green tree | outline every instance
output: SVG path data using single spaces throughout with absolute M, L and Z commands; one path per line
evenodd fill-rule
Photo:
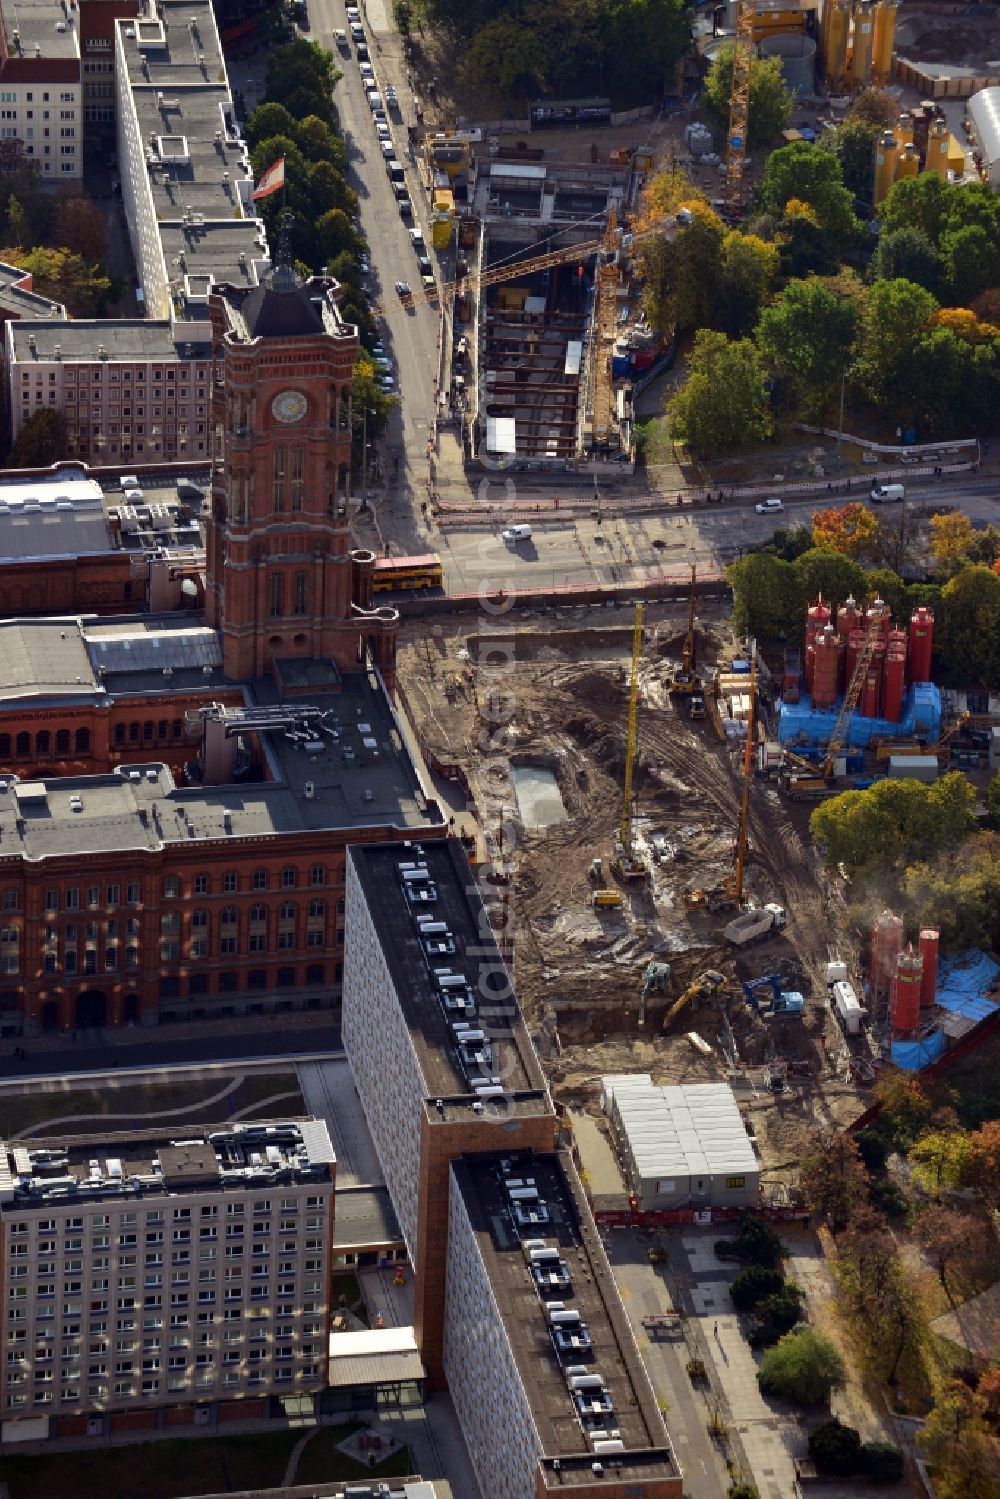
M 946 685 L 973 685 L 992 690 L 1000 683 L 1000 578 L 985 566 L 971 566 L 963 569 L 943 587 L 935 624 L 935 679 Z
M 79 317 L 93 317 L 102 313 L 111 288 L 111 280 L 97 265 L 85 261 L 82 256 L 66 248 L 38 246 L 26 252 L 15 249 L 0 249 L 0 261 L 16 264 L 32 274 L 34 290 L 42 295 L 65 304 L 72 315 Z
M 841 1306 L 854 1331 L 864 1364 L 882 1379 L 894 1384 L 905 1356 L 916 1356 L 925 1333 L 919 1302 L 898 1257 L 892 1236 L 886 1231 L 884 1220 L 870 1210 L 859 1210 L 838 1243 L 838 1259 L 833 1271 L 841 1294 Z
M 247 120 L 244 132 L 248 145 L 252 149 L 261 141 L 276 136 L 295 137 L 296 122 L 283 104 L 271 101 L 267 101 L 257 106 Z
M 906 1151 L 928 1122 L 932 1111 L 932 1106 L 918 1079 L 911 1074 L 896 1068 L 890 1068 L 881 1072 L 876 1081 L 874 1090 L 876 1099 L 880 1106 L 879 1127 L 885 1131 L 894 1149 Z
M 688 365 L 687 380 L 670 404 L 672 433 L 700 457 L 760 442 L 770 435 L 772 424 L 764 373 L 756 349 L 749 339 L 730 341 L 722 334 L 702 329 L 697 332 Z
M 722 240 L 719 274 L 717 322 L 731 338 L 751 333 L 764 304 L 768 301 L 779 272 L 780 256 L 777 246 L 754 235 L 732 230 Z
M 848 1477 L 857 1472 L 861 1464 L 862 1441 L 859 1433 L 855 1428 L 842 1424 L 836 1417 L 810 1432 L 808 1444 L 809 1454 L 820 1471 L 836 1476 Z
M 754 57 L 751 63 L 750 77 L 748 146 L 753 149 L 769 145 L 787 125 L 793 104 L 793 97 L 784 82 L 779 58 L 763 59 Z M 705 80 L 704 93 L 706 111 L 717 128 L 725 133 L 729 122 L 733 75 L 733 49 L 731 44 L 720 47 L 713 60 Z
M 912 1146 L 909 1155 L 914 1179 L 927 1191 L 938 1198 L 943 1190 L 953 1190 L 960 1187 L 973 1157 L 968 1133 L 956 1127 L 945 1127 L 927 1130 Z
M 834 155 L 811 143 L 796 141 L 773 152 L 767 161 L 760 190 L 761 206 L 768 212 L 781 216 L 792 200 L 809 205 L 815 214 L 821 230 L 834 246 L 846 248 L 860 238 L 861 228 L 853 209 L 852 195 L 844 185 L 840 163 Z
M 949 186 L 935 174 L 926 172 L 914 178 L 902 178 L 894 184 L 879 206 L 878 215 L 882 235 L 911 226 L 922 231 L 928 241 L 936 248 L 949 211 Z
M 733 625 L 738 635 L 758 637 L 763 640 L 776 640 L 796 633 L 800 627 L 801 613 L 801 599 L 792 565 L 766 552 L 754 551 L 725 570 L 733 591 Z
M 851 1134 L 835 1130 L 816 1137 L 800 1168 L 800 1186 L 810 1210 L 821 1215 L 828 1223 L 834 1233 L 840 1233 L 847 1227 L 857 1207 L 866 1199 L 868 1180 L 856 1140 Z
M 794 401 L 807 419 L 821 417 L 828 408 L 833 391 L 850 363 L 858 325 L 857 308 L 849 298 L 835 295 L 817 278 L 790 281 L 771 306 L 765 307 L 758 322 L 757 343 L 766 366 L 772 374 L 786 379 L 793 389 Z
M 359 237 L 349 217 L 341 209 L 331 209 L 320 217 L 316 225 L 323 259 L 328 260 L 344 252 L 357 253 L 359 245 Z
M 974 829 L 975 790 L 963 775 L 954 771 L 932 785 L 891 778 L 879 781 L 867 790 L 843 792 L 818 806 L 810 817 L 810 831 L 815 842 L 825 846 L 827 860 L 832 866 L 842 862 L 855 871 L 900 869 L 919 859 L 931 857 L 957 845 Z
M 7 209 L 7 223 L 8 231 L 15 244 L 25 251 L 31 249 L 35 242 L 32 226 L 28 212 L 17 197 L 11 194 Z
M 846 1381 L 844 1362 L 834 1343 L 825 1335 L 809 1327 L 803 1327 L 789 1332 L 763 1355 L 757 1374 L 758 1383 L 763 1394 L 777 1396 L 806 1407 L 824 1404 L 833 1392 L 843 1387 Z
M 727 234 L 722 221 L 706 204 L 696 201 L 687 205 L 691 221 L 669 240 L 656 236 L 643 249 L 644 270 L 649 278 L 649 310 L 655 326 L 668 327 L 676 323 L 680 329 L 711 327 L 717 320 L 723 244 Z
M 840 553 L 814 546 L 795 559 L 792 569 L 798 592 L 799 620 L 804 608 L 813 602 L 820 593 L 831 603 L 839 604 L 851 596 L 858 600 L 867 592 L 865 571 L 856 561 Z
M 753 1310 L 767 1297 L 781 1290 L 784 1284 L 784 1276 L 781 1269 L 774 1269 L 759 1265 L 750 1265 L 736 1277 L 729 1287 L 731 1300 L 735 1309 L 741 1312 Z
M 861 324 L 858 353 L 853 376 L 866 396 L 877 407 L 890 409 L 897 419 L 910 418 L 913 402 L 914 365 L 918 347 L 938 306 L 934 297 L 924 288 L 904 280 L 878 281 L 872 286 Z
M 56 214 L 55 233 L 58 244 L 72 247 L 74 252 L 90 263 L 103 262 L 107 252 L 107 224 L 104 214 L 92 200 L 78 193 L 59 201 Z
M 870 204 L 873 198 L 875 145 L 881 128 L 862 118 L 850 116 L 832 130 L 823 132 L 819 143 L 822 149 L 830 151 L 839 162 L 844 185 L 853 197 Z
M 905 226 L 891 231 L 883 230 L 869 268 L 871 280 L 905 280 L 923 287 L 932 294 L 937 292 L 940 283 L 941 267 L 938 252 L 923 230 L 915 226 Z
M 369 446 L 369 465 L 371 447 L 385 432 L 390 414 L 397 404 L 396 400 L 382 391 L 376 382 L 375 364 L 369 355 L 361 355 L 354 366 L 352 386 L 352 459 L 354 471 L 360 475 L 363 470 L 363 444 L 366 436 Z
M 467 86 L 486 90 L 499 89 L 505 94 L 517 98 L 527 98 L 544 90 L 547 82 L 546 59 L 538 47 L 534 28 L 511 16 L 502 16 L 494 19 L 478 30 L 465 52 L 462 62 L 462 74 Z
M 948 293 L 947 300 L 953 304 L 965 307 L 982 291 L 1000 285 L 1000 246 L 992 236 L 1000 230 L 1000 222 L 988 228 L 980 224 L 946 227 L 940 238 L 940 254 L 943 280 Z
M 748 1341 L 753 1348 L 769 1348 L 801 1321 L 803 1293 L 798 1285 L 786 1280 L 780 1289 L 763 1298 L 755 1307 L 754 1324 L 748 1334 Z
M 12 449 L 7 465 L 12 468 L 43 468 L 68 457 L 68 435 L 65 419 L 60 412 L 52 408 L 44 408 L 34 412 L 24 423 Z
M 861 121 L 882 130 L 893 128 L 896 124 L 899 113 L 899 102 L 892 95 L 878 88 L 870 87 L 863 90 L 854 97 L 848 109 L 847 119 Z

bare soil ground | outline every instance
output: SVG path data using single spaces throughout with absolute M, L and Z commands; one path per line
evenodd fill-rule
M 684 910 L 684 889 L 714 884 L 732 869 L 741 788 L 739 755 L 667 693 L 666 679 L 680 652 L 687 616 L 676 605 L 654 605 L 647 613 L 635 782 L 638 838 L 648 847 L 653 832 L 664 834 L 669 849 L 647 886 L 626 886 L 621 910 L 594 911 L 588 869 L 596 856 L 608 871 L 621 813 L 632 618 L 588 613 L 527 616 L 494 624 L 460 619 L 428 628 L 419 620 L 403 629 L 400 644 L 400 674 L 416 724 L 432 752 L 464 767 L 488 834 L 506 826 L 503 848 L 514 891 L 516 988 L 555 1093 L 561 1102 L 596 1113 L 601 1074 L 625 1070 L 649 1071 L 658 1081 L 707 1080 L 734 1075 L 722 1049 L 727 1017 L 738 1054 L 737 1074 L 774 1182 L 786 1179 L 813 1124 L 844 1122 L 866 1106 L 845 1073 L 846 1050 L 827 1003 L 823 972 L 836 920 L 807 837 L 808 807 L 786 803 L 760 783 L 752 785 L 747 891 L 758 901 L 778 900 L 789 912 L 786 932 L 749 952 L 736 951 L 721 935 L 729 915 Z M 568 816 L 544 828 L 524 826 L 509 770 L 525 763 L 551 769 Z M 806 996 L 805 1017 L 763 1024 L 745 1004 L 739 981 L 773 972 Z M 724 1006 L 685 1010 L 663 1034 L 665 1010 L 692 980 L 711 967 L 732 981 Z M 706 606 L 699 621 L 698 663 L 703 668 L 734 653 L 727 622 Z M 649 996 L 643 1025 L 639 1020 L 644 971 L 651 960 L 671 963 L 666 991 Z M 764 1082 L 765 1065 L 776 1056 L 797 1065 L 785 1093 L 775 1098 Z M 505 726 L 502 753 L 482 754 L 479 736 L 495 733 L 498 718 Z M 692 1029 L 713 1049 L 705 1056 L 686 1038 Z

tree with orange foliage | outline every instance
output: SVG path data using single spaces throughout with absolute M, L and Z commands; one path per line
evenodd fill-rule
M 1000 1120 L 988 1120 L 977 1130 L 971 1132 L 969 1139 L 971 1153 L 966 1169 L 966 1180 L 985 1204 L 995 1210 L 1000 1209 Z
M 964 308 L 940 308 L 933 316 L 931 324 L 949 329 L 955 336 L 973 344 L 986 343 L 1000 337 L 1000 328 L 989 322 L 982 322 L 971 309 Z
M 878 538 L 880 530 L 879 522 L 867 507 L 855 500 L 841 507 L 817 512 L 813 518 L 812 530 L 814 546 L 830 551 L 834 551 L 856 560 L 872 550 Z
M 931 516 L 929 524 L 931 547 L 937 570 L 951 574 L 963 565 L 966 553 L 975 533 L 971 520 L 963 513 L 957 511 L 949 514 Z

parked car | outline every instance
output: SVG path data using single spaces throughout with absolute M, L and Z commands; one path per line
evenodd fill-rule
M 363 42 L 365 35 L 363 28 L 357 21 L 350 24 L 350 30 L 353 40 L 357 43 Z
M 387 393 L 393 393 L 396 387 L 396 383 L 392 375 L 384 372 L 377 377 L 377 384 L 381 390 Z
M 408 198 L 408 191 L 405 183 L 394 179 L 393 177 L 392 184 L 394 194 L 397 200 Z
M 779 497 L 771 496 L 760 502 L 755 505 L 755 512 L 758 514 L 766 514 L 780 512 L 784 510 L 783 502 Z
M 362 77 L 366 82 L 369 81 L 374 85 L 374 71 L 372 65 L 366 59 L 359 61 L 359 71 Z
M 411 289 L 408 283 L 404 281 L 398 280 L 395 283 L 395 289 L 400 299 L 405 302 L 412 297 Z
M 380 145 L 383 157 L 386 162 L 394 159 L 395 147 L 390 138 L 380 138 Z
M 349 45 L 346 30 L 338 28 L 335 32 L 335 38 L 338 48 L 343 52 L 349 52 Z
M 346 15 L 348 22 L 360 23 L 361 19 L 360 9 L 356 6 L 350 5 L 346 7 Z
M 404 195 L 398 199 L 398 209 L 401 218 L 407 219 L 412 217 L 412 204 L 408 196 Z
M 408 230 L 414 250 L 417 255 L 422 256 L 426 254 L 426 247 L 420 227 L 413 227 Z
M 355 37 L 356 47 L 356 56 L 359 63 L 369 62 L 369 52 L 366 42 L 359 37 Z
M 423 286 L 426 288 L 435 288 L 436 284 L 432 265 L 427 255 L 418 256 L 418 269 L 420 273 Z
M 377 120 L 376 125 L 377 136 L 381 144 L 392 146 L 391 135 L 388 125 Z
M 375 356 L 374 363 L 377 371 L 381 374 L 387 375 L 392 373 L 392 365 L 390 361 L 384 357 Z

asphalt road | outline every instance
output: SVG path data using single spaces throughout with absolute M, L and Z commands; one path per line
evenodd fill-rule
M 386 85 L 392 83 L 397 89 L 401 109 L 387 114 L 398 161 L 404 166 L 414 217 L 403 221 L 387 174 L 352 40 L 349 53 L 336 45 L 334 31 L 347 28 L 344 0 L 309 0 L 310 37 L 331 50 L 343 75 L 333 95 L 349 150 L 349 184 L 359 193 L 361 227 L 369 244 L 373 296 L 380 305 L 381 339 L 395 367 L 399 408 L 391 418 L 381 454 L 389 481 L 388 492 L 380 504 L 380 513 L 395 531 L 405 527 L 409 509 L 402 502 L 426 476 L 426 448 L 431 431 L 435 405 L 434 379 L 437 360 L 439 311 L 427 303 L 404 310 L 393 287 L 398 279 L 419 290 L 419 273 L 408 227 L 419 227 L 430 246 L 426 201 L 414 166 L 407 158 L 407 122 L 414 120 L 412 98 L 400 71 L 377 48 L 377 38 L 368 21 L 364 21 L 372 67 L 384 102 Z
M 588 511 L 561 516 L 547 503 L 531 521 L 532 539 L 512 545 L 502 542 L 500 521 L 491 529 L 447 526 L 438 534 L 437 547 L 444 561 L 447 587 L 453 592 L 544 587 L 632 581 L 663 573 L 684 577 L 692 560 L 703 571 L 719 569 L 782 526 L 808 523 L 815 512 L 865 496 L 859 480 L 854 481 L 853 492 L 786 497 L 781 514 L 758 516 L 751 501 L 697 506 L 680 512 L 672 509 L 597 522 Z M 977 523 L 1000 522 L 1000 475 L 962 476 L 958 482 L 930 481 L 908 485 L 905 503 L 872 507 L 886 528 L 904 524 L 909 531 L 920 522 L 922 507 L 945 503 L 956 505 Z

